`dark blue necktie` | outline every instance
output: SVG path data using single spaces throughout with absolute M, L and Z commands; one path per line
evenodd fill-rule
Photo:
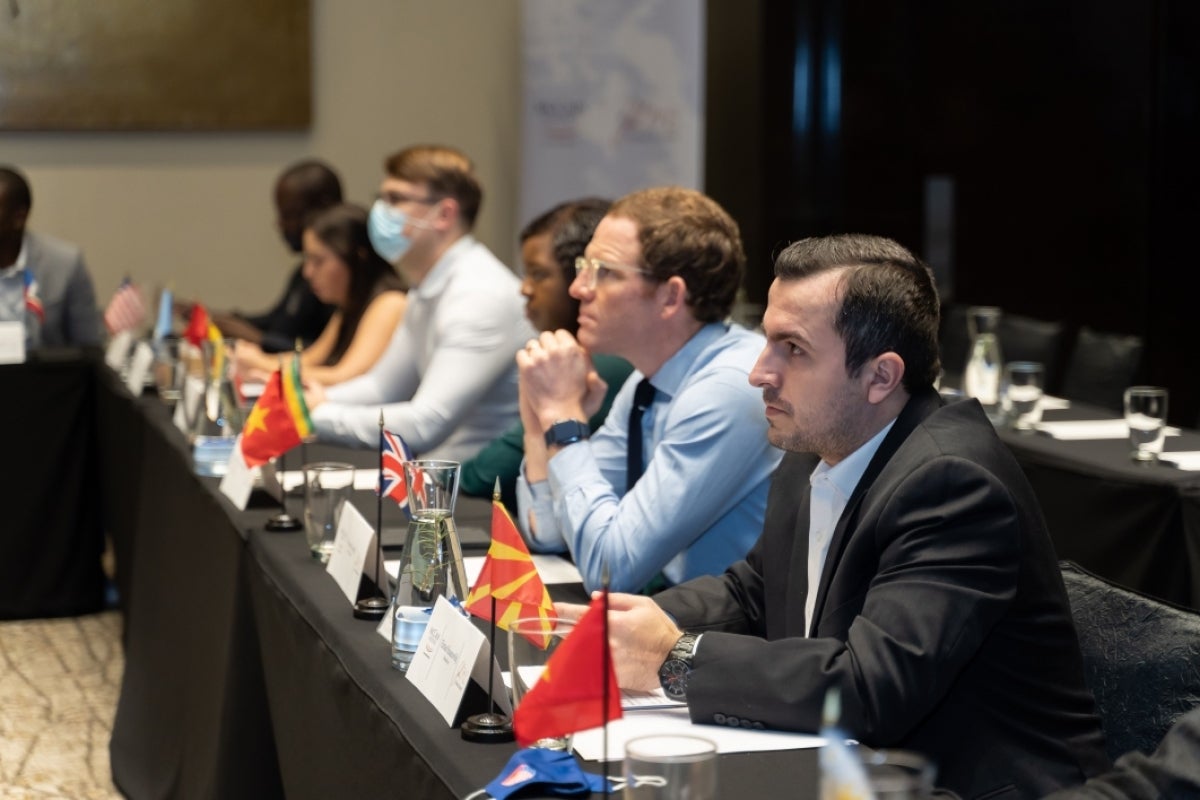
M 637 385 L 629 417 L 627 460 L 627 478 L 626 491 L 630 491 L 644 472 L 642 420 L 644 413 L 652 404 L 655 394 L 655 390 L 648 379 L 643 378 Z

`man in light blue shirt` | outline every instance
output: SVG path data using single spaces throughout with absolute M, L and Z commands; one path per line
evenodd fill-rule
M 769 477 L 781 456 L 767 441 L 759 394 L 746 377 L 764 343 L 762 336 L 725 322 L 745 267 L 738 226 L 717 203 L 697 192 L 676 187 L 638 191 L 617 201 L 600 223 L 578 266 L 569 293 L 580 301 L 578 340 L 566 331 L 544 332 L 518 353 L 526 458 L 518 488 L 519 518 L 534 551 L 570 551 L 589 590 L 600 587 L 606 569 L 615 591 L 655 590 L 701 575 L 718 574 L 745 555 L 761 531 Z M 586 421 L 606 388 L 592 369 L 590 353 L 617 354 L 636 368 L 616 397 L 604 426 L 588 439 Z

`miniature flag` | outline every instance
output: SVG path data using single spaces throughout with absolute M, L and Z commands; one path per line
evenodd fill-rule
M 588 610 L 549 659 L 538 681 L 517 706 L 513 716 L 514 729 L 519 746 L 526 747 L 542 738 L 555 737 L 603 725 L 622 716 L 621 702 L 605 634 L 606 597 L 602 595 L 593 599 Z
M 164 338 L 172 333 L 173 325 L 173 293 L 168 287 L 161 290 L 157 321 L 153 333 L 154 339 L 159 340 Z
M 184 338 L 196 347 L 200 347 L 203 341 L 208 338 L 209 322 L 209 316 L 204 306 L 198 303 L 193 305 L 190 313 L 188 325 L 184 332 Z
M 246 464 L 251 467 L 260 465 L 292 448 L 312 434 L 313 426 L 303 395 L 298 360 L 293 358 L 291 363 L 273 373 L 248 416 L 242 435 L 241 447 Z
M 23 270 L 24 294 L 24 302 L 26 311 L 33 314 L 44 325 L 45 317 L 43 305 L 38 294 L 38 283 L 32 272 L 28 267 Z
M 491 542 L 484 564 L 477 580 L 468 593 L 465 605 L 467 611 L 484 620 L 492 620 L 492 596 L 496 599 L 496 625 L 506 631 L 512 621 L 523 618 L 540 618 L 547 623 L 548 631 L 556 618 L 550 596 L 537 571 L 524 540 L 501 502 L 494 500 L 491 527 Z M 534 641 L 543 649 L 546 645 L 550 634 L 545 634 L 542 641 Z
M 104 322 L 110 334 L 115 334 L 125 331 L 131 331 L 141 326 L 146 321 L 147 311 L 140 291 L 127 276 L 114 294 L 104 313 Z
M 404 477 L 403 462 L 413 460 L 413 454 L 401 436 L 381 428 L 381 470 L 379 490 L 383 496 L 394 499 L 403 510 L 408 511 L 408 492 Z

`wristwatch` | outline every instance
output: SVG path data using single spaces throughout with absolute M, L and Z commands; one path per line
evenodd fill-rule
M 572 419 L 556 421 L 545 431 L 544 438 L 547 447 L 568 445 L 588 438 L 590 434 L 590 428 L 587 423 Z
M 682 701 L 686 699 L 687 689 L 693 662 L 694 651 L 701 634 L 684 633 L 676 642 L 668 656 L 659 669 L 660 684 L 668 697 L 675 700 Z

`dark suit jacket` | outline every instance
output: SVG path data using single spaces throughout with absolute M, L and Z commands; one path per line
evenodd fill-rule
M 1175 800 L 1195 800 L 1200 797 L 1200 706 L 1182 716 L 1168 732 L 1152 755 L 1134 751 L 1120 757 L 1112 771 L 1081 786 L 1057 792 L 1046 800 L 1155 800 L 1160 797 Z
M 808 454 L 787 454 L 773 479 L 762 536 L 748 556 L 719 577 L 699 578 L 656 596 L 656 600 L 687 630 L 711 630 L 700 641 L 688 690 L 689 713 L 696 722 L 816 731 L 827 686 L 841 686 L 842 726 L 868 746 L 914 749 L 936 760 L 940 784 L 965 797 L 1036 797 L 1099 773 L 1108 766 L 1101 727 L 1083 680 L 1080 652 L 1056 558 L 1031 487 L 974 400 L 946 406 L 932 389 L 912 397 L 875 454 L 835 528 L 818 591 L 811 638 L 804 638 L 808 528 L 808 479 L 819 460 Z
M 259 315 L 237 315 L 263 332 L 261 347 L 267 353 L 292 351 L 298 338 L 306 347 L 318 338 L 328 323 L 334 311 L 334 307 L 323 303 L 316 297 L 307 281 L 303 278 L 302 265 L 296 267 L 290 277 L 283 295 L 271 309 Z

